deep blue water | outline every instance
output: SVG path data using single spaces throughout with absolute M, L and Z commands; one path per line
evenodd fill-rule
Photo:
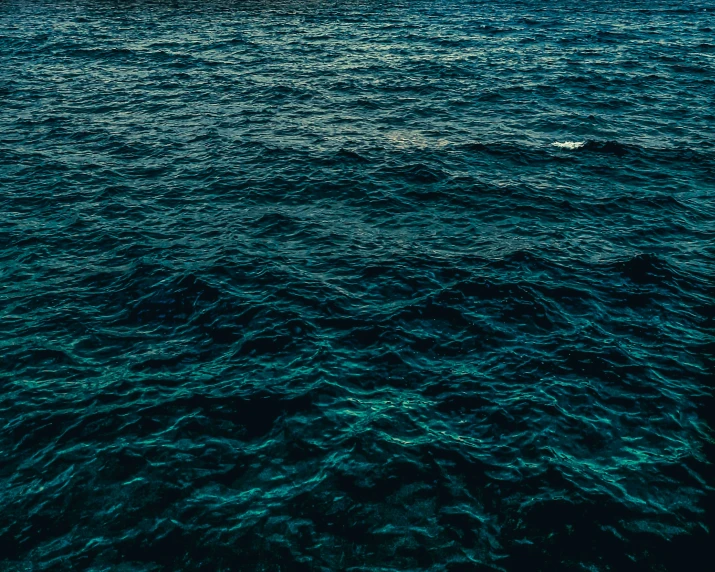
M 543 2 L 442 0 L 433 2 L 132 2 L 11 0 L 0 2 L 0 570 L 530 570 L 705 570 L 712 555 L 715 288 L 715 3 L 699 1 Z

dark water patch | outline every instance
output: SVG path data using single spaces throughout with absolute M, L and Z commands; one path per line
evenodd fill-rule
M 583 148 L 584 150 L 593 152 L 613 155 L 617 157 L 622 157 L 628 153 L 628 147 L 616 141 L 605 141 L 601 142 L 597 141 L 587 141 Z
M 638 255 L 625 262 L 618 263 L 617 267 L 625 277 L 638 284 L 651 283 L 662 283 L 669 280 L 673 277 L 673 273 L 669 271 L 666 264 L 655 256 L 654 255 Z

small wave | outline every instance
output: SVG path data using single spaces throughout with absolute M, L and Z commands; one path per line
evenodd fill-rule
M 626 154 L 628 151 L 627 147 L 622 143 L 615 141 L 605 141 L 587 140 L 585 141 L 572 141 L 556 142 L 552 143 L 552 146 L 563 149 L 570 150 L 585 149 L 583 150 L 592 151 L 597 153 L 610 154 L 620 157 Z

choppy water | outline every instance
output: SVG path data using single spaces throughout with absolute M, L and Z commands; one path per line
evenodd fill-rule
M 0 3 L 0 568 L 14 570 L 703 570 L 713 519 L 712 361 L 715 306 L 715 5 L 708 2 L 298 2 L 47 2 L 11 0 Z

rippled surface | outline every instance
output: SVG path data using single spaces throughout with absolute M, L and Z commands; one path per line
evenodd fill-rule
M 703 570 L 712 520 L 712 377 L 715 251 L 715 6 L 704 2 L 453 2 L 144 3 L 7 1 L 0 4 L 0 569 L 128 570 Z

